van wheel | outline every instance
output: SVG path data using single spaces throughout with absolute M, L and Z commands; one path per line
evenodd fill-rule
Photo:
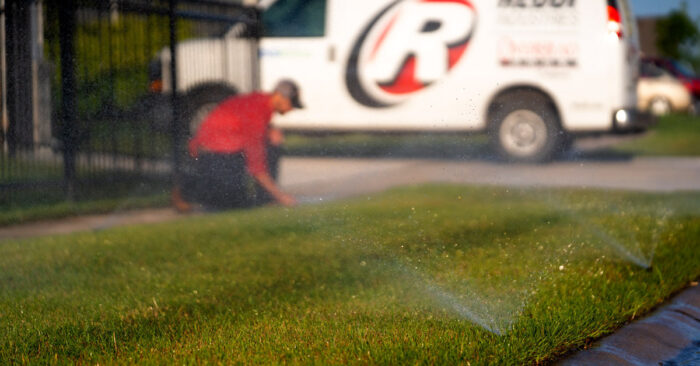
M 235 89 L 226 85 L 210 85 L 197 87 L 188 92 L 185 98 L 184 122 L 186 121 L 188 128 L 189 136 L 193 136 L 201 124 L 206 118 L 216 107 L 220 103 L 227 98 L 237 94 Z
M 537 92 L 518 92 L 499 98 L 492 108 L 491 121 L 489 131 L 491 146 L 501 157 L 509 161 L 524 162 L 541 162 L 549 160 L 557 153 L 561 152 L 569 138 L 560 127 L 557 115 L 549 100 Z
M 670 113 L 672 108 L 669 100 L 664 97 L 656 97 L 650 102 L 649 106 L 650 112 L 656 116 L 662 116 L 666 115 Z

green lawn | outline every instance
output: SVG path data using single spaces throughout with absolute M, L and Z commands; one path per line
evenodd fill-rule
M 638 139 L 616 146 L 613 150 L 636 155 L 661 155 L 684 156 L 696 156 L 700 155 L 700 117 L 696 117 L 684 115 L 674 115 L 661 118 L 658 124 L 648 133 Z
M 415 157 L 468 158 L 489 155 L 487 135 L 448 134 L 409 134 L 403 135 L 350 133 L 337 135 L 317 136 L 291 135 L 287 137 L 284 147 L 286 155 L 299 156 L 315 156 L 332 157 L 336 156 L 367 157 L 394 157 L 398 158 Z
M 696 247 L 700 231 L 700 193 L 654 194 L 569 190 L 522 190 L 436 185 L 400 189 L 359 199 L 288 209 L 273 207 L 211 215 L 150 226 L 142 226 L 0 244 L 0 361 L 22 363 L 251 363 L 512 364 L 532 364 L 554 360 L 644 314 L 700 275 L 700 252 Z

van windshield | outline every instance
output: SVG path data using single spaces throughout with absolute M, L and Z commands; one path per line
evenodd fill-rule
M 325 20 L 326 0 L 278 0 L 265 10 L 262 15 L 263 25 L 263 35 L 266 37 L 323 37 L 325 34 Z

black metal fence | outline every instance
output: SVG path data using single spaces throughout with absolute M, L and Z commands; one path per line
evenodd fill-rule
M 241 14 L 250 10 L 231 2 L 216 0 L 185 1 L 107 0 L 58 0 L 48 1 L 0 0 L 1 14 L 0 50 L 2 54 L 2 118 L 0 161 L 0 208 L 51 201 L 108 196 L 133 189 L 142 191 L 144 187 L 166 190 L 179 169 L 187 128 L 179 117 L 183 113 L 177 87 L 163 93 L 161 80 L 166 77 L 177 85 L 177 52 L 172 52 L 180 41 L 196 38 L 219 37 L 241 19 Z M 171 64 L 163 69 L 165 54 Z M 171 75 L 160 75 L 165 69 Z

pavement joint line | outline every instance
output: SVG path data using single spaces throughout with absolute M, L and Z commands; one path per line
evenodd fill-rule
M 700 323 L 700 318 L 695 317 L 694 315 L 690 314 L 687 312 L 680 309 L 669 309 L 672 311 L 680 314 L 690 318 L 695 321 L 699 323 Z

